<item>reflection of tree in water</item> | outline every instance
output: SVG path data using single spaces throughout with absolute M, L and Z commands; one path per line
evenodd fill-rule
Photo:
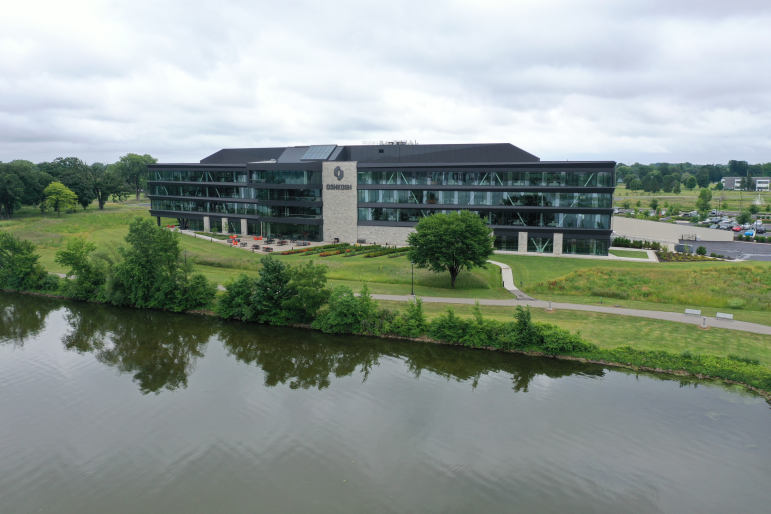
M 227 323 L 219 335 L 229 353 L 242 362 L 259 366 L 265 372 L 265 386 L 288 383 L 292 389 L 325 388 L 331 384 L 331 377 L 351 376 L 359 367 L 365 381 L 381 355 L 403 360 L 416 379 L 425 370 L 448 379 L 471 383 L 471 387 L 476 387 L 482 375 L 490 373 L 509 373 L 516 392 L 527 392 L 529 383 L 539 375 L 556 378 L 579 373 L 602 376 L 604 370 L 576 362 L 542 358 L 541 359 L 451 346 L 357 337 L 327 335 L 316 332 Z
M 365 382 L 373 367 L 379 364 L 377 359 L 382 352 L 382 345 L 378 345 L 379 340 L 367 340 L 364 344 L 348 336 L 330 336 L 318 332 L 234 323 L 227 323 L 219 335 L 225 347 L 238 361 L 259 366 L 265 372 L 265 385 L 271 387 L 288 382 L 291 389 L 327 388 L 330 384 L 332 375 L 338 378 L 352 375 L 359 367 Z
M 187 387 L 187 378 L 194 371 L 197 358 L 203 357 L 204 346 L 210 337 L 216 332 L 218 325 L 217 321 L 190 316 L 153 311 L 115 308 L 101 305 L 85 304 L 72 304 L 67 316 L 71 329 L 62 339 L 66 348 L 82 353 L 93 353 L 100 362 L 116 368 L 122 373 L 131 373 L 143 393 L 159 392 L 164 388 L 170 390 Z
M 58 300 L 12 293 L 2 293 L 0 297 L 0 344 L 7 344 L 12 343 L 16 348 L 24 345 L 26 340 L 33 338 L 45 328 L 46 317 L 54 310 L 62 308 L 62 302 Z
M 445 378 L 465 382 L 470 382 L 473 389 L 477 386 L 481 377 L 490 373 L 506 373 L 510 375 L 516 392 L 527 392 L 529 383 L 540 374 L 554 379 L 575 374 L 602 376 L 605 372 L 599 367 L 589 366 L 573 361 L 565 361 L 549 358 L 536 358 L 513 354 L 506 354 L 479 349 L 472 349 L 455 346 L 437 345 L 405 342 L 399 345 L 398 355 L 404 359 L 410 370 L 417 379 L 424 369 Z

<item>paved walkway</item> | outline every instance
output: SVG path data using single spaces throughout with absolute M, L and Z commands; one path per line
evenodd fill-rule
M 593 312 L 646 318 L 677 322 L 695 325 L 706 323 L 706 326 L 736 330 L 767 335 L 771 335 L 771 326 L 739 321 L 718 320 L 708 317 L 687 316 L 683 313 L 642 310 L 591 305 L 574 304 L 558 302 L 551 302 L 552 310 L 567 310 Z M 549 301 L 511 299 L 509 300 L 479 299 L 481 305 L 505 306 L 512 307 L 529 305 L 534 308 L 548 309 Z M 474 304 L 475 299 L 465 298 L 420 297 L 426 303 L 469 304 Z M 410 295 L 386 295 L 372 294 L 373 299 L 392 301 L 408 301 L 414 297 Z
M 620 257 L 610 254 L 606 256 L 604 255 L 558 254 L 544 253 L 522 253 L 515 251 L 494 250 L 494 254 L 526 256 L 549 257 L 579 259 L 584 259 L 612 261 L 645 262 L 659 262 L 654 250 L 639 249 L 619 247 L 610 247 L 609 250 L 636 251 L 646 253 L 647 258 L 640 258 Z

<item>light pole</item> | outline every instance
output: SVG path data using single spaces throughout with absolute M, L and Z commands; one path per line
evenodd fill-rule
M 411 261 L 412 278 L 411 283 L 411 295 L 414 296 L 414 261 Z

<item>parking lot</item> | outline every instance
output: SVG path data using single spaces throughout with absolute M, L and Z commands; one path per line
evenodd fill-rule
M 714 253 L 739 260 L 766 261 L 771 261 L 771 243 L 736 242 L 716 241 L 691 241 L 681 240 L 680 243 L 694 246 L 696 248 L 703 245 L 707 250 L 707 255 Z

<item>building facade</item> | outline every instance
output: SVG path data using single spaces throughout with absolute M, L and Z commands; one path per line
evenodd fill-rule
M 726 190 L 751 189 L 757 191 L 769 191 L 771 180 L 769 177 L 751 177 L 747 178 L 743 177 L 723 177 L 721 182 Z M 747 187 L 747 181 L 752 180 L 752 188 Z M 741 188 L 742 180 L 745 180 L 745 187 Z
M 480 216 L 494 231 L 496 248 L 523 253 L 570 253 L 606 255 L 610 242 L 615 178 L 613 161 L 572 162 L 548 162 L 509 144 L 432 145 L 379 144 L 355 146 L 320 145 L 296 147 L 222 150 L 194 164 L 151 164 L 148 185 L 152 216 L 176 218 L 182 227 L 198 231 L 324 241 L 357 242 L 402 245 L 419 220 L 434 213 L 469 210 Z

